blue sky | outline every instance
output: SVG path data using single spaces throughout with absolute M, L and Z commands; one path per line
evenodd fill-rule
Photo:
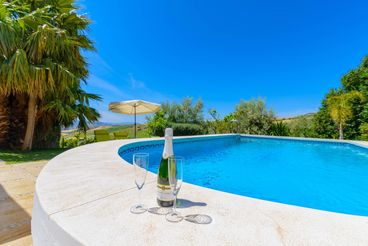
M 94 104 L 102 114 L 101 121 L 116 122 L 131 121 L 131 117 L 108 112 L 107 108 L 108 102 L 135 99 L 142 99 L 155 102 L 172 101 L 180 101 L 187 96 L 204 99 L 205 111 L 216 107 L 222 116 L 233 111 L 240 99 L 248 100 L 252 98 L 262 97 L 278 116 L 291 116 L 316 111 L 325 93 L 331 88 L 339 86 L 342 75 L 359 64 L 364 55 L 368 55 L 368 20 L 366 12 L 368 5 L 368 1 L 319 1 L 315 0 L 303 1 L 232 1 L 187 0 L 183 1 L 144 0 L 124 1 L 115 0 L 105 1 L 84 1 L 79 3 L 92 21 L 88 34 L 95 42 L 97 53 L 87 53 L 90 69 L 87 90 L 101 95 L 104 99 L 103 103 Z

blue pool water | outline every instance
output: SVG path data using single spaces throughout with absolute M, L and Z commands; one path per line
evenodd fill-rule
M 342 143 L 334 143 L 257 138 L 236 136 L 223 138 L 181 142 L 174 142 L 174 154 L 185 157 L 184 178 L 186 182 L 218 190 L 260 199 L 294 205 L 336 212 L 368 216 L 368 149 Z M 121 152 L 121 156 L 131 164 L 133 152 L 150 152 L 150 165 L 149 170 L 156 173 L 163 150 L 163 143 L 161 143 L 138 149 Z

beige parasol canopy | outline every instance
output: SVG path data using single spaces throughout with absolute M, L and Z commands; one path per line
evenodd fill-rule
M 113 102 L 109 104 L 109 110 L 116 113 L 134 115 L 134 124 L 135 132 L 134 137 L 136 137 L 136 115 L 143 114 L 147 114 L 154 113 L 160 110 L 160 105 L 155 103 L 149 102 L 142 100 L 128 100 L 130 101 Z

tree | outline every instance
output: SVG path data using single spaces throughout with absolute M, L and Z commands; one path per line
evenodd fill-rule
M 237 130 L 237 123 L 232 121 L 234 118 L 233 114 L 226 115 L 222 120 L 220 116 L 216 109 L 215 110 L 214 108 L 209 110 L 209 115 L 210 115 L 212 119 L 206 121 L 206 128 L 208 129 L 207 132 L 211 134 L 221 134 L 225 133 L 236 132 Z
M 1 148 L 7 145 L 9 132 L 9 127 L 8 110 L 8 98 L 5 96 L 0 94 L 0 148 Z
M 342 128 L 343 130 L 343 137 L 351 139 L 360 139 L 362 134 L 361 129 L 362 124 L 368 122 L 368 100 L 366 100 L 368 97 L 368 56 L 365 56 L 357 68 L 353 69 L 344 75 L 341 80 L 342 86 L 338 91 L 332 90 L 326 95 L 322 102 L 322 105 L 317 113 L 315 114 L 313 122 L 313 129 L 318 137 L 329 138 L 337 138 L 339 134 L 336 130 L 336 124 L 331 116 L 331 112 L 328 107 L 327 104 L 328 99 L 335 96 L 340 93 L 340 94 L 358 91 L 363 96 L 353 97 L 348 100 L 349 109 L 348 111 L 349 116 Z
M 352 91 L 346 93 L 342 92 L 338 92 L 334 95 L 331 96 L 327 98 L 326 104 L 332 119 L 338 127 L 339 131 L 339 139 L 344 139 L 343 130 L 346 125 L 347 121 L 352 117 L 353 113 L 352 105 L 351 103 L 354 99 L 358 98 L 362 100 L 363 96 L 360 92 L 356 91 Z
M 181 104 L 176 103 L 172 103 L 166 102 L 167 103 L 162 103 L 161 110 L 160 110 L 168 121 L 168 122 L 179 123 L 187 123 L 200 124 L 202 123 L 204 119 L 203 114 L 203 103 L 201 99 L 199 99 L 193 106 L 193 99 L 189 97 L 185 97 L 187 98 L 184 98 Z
M 174 135 L 176 131 L 177 132 L 183 135 L 199 134 L 199 132 L 203 133 L 203 126 L 204 122 L 203 111 L 203 103 L 200 98 L 193 106 L 193 100 L 189 97 L 186 98 L 184 98 L 181 104 L 175 103 L 171 103 L 167 102 L 161 104 L 161 110 L 155 113 L 154 117 L 147 117 L 148 124 L 148 128 L 151 134 L 157 136 L 163 136 L 165 127 L 174 127 Z
M 368 139 L 368 123 L 364 123 L 360 126 L 361 136 L 361 140 L 363 140 L 367 141 Z
M 293 118 L 288 124 L 288 125 L 290 129 L 290 136 L 301 137 L 314 137 L 315 133 L 313 127 L 313 121 L 314 115 L 312 115 L 306 114 L 308 115 L 303 115 Z
M 270 128 L 268 134 L 274 136 L 289 136 L 290 134 L 290 129 L 287 124 L 281 121 L 277 121 L 273 123 Z
M 151 136 L 164 136 L 165 128 L 168 127 L 169 123 L 165 115 L 164 111 L 160 110 L 161 111 L 156 112 L 154 116 L 152 117 L 147 117 L 148 125 L 148 130 Z
M 358 91 L 362 94 L 364 98 L 368 98 L 368 56 L 365 56 L 357 68 L 353 69 L 343 76 L 342 81 L 342 88 L 344 92 Z M 362 100 L 358 97 L 351 100 L 352 115 L 347 123 L 346 129 L 344 129 L 344 135 L 352 139 L 359 139 L 361 134 L 360 129 L 361 124 L 368 122 L 368 100 Z
M 332 119 L 326 104 L 326 99 L 324 99 L 322 103 L 322 105 L 319 110 L 313 117 L 312 124 L 312 128 L 315 135 L 319 138 L 331 138 L 335 139 L 338 138 L 338 134 L 336 131 L 336 127 L 334 122 Z
M 87 94 L 75 88 L 80 88 L 80 80 L 84 81 L 88 75 L 85 59 L 81 54 L 81 50 L 94 50 L 92 43 L 83 32 L 90 22 L 86 17 L 76 14 L 76 9 L 71 0 L 17 1 L 6 1 L 0 0 L 0 7 L 0 59 L 0 96 L 17 98 L 22 97 L 27 99 L 26 110 L 27 114 L 26 127 L 22 146 L 22 150 L 31 150 L 37 120 L 44 118 L 43 112 L 51 112 L 60 124 L 65 123 L 65 109 L 69 107 L 68 122 L 77 118 L 84 129 L 87 123 L 83 120 L 92 121 L 98 118 L 98 113 L 90 107 L 87 98 L 94 99 L 99 99 L 97 95 Z M 60 107 L 53 107 L 45 106 L 50 104 L 55 106 L 58 101 Z M 64 99 L 60 103 L 60 98 Z
M 187 98 L 184 98 L 181 104 L 172 104 L 172 109 L 174 110 L 173 115 L 173 117 L 169 117 L 172 119 L 172 122 L 179 123 L 190 123 L 199 124 L 203 122 L 203 104 L 202 99 L 198 99 L 198 101 L 193 106 L 193 99 L 189 97 L 185 97 Z
M 237 121 L 239 125 L 239 129 L 241 133 L 254 134 L 267 134 L 272 125 L 275 118 L 273 111 L 271 109 L 267 109 L 266 106 L 265 101 L 261 99 L 253 99 L 249 101 L 242 100 L 237 106 L 234 116 Z

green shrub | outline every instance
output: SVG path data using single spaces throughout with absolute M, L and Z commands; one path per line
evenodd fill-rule
M 313 121 L 314 121 L 314 117 L 308 116 L 302 115 L 304 116 L 299 116 L 294 118 L 291 122 L 287 123 L 290 129 L 290 136 L 297 137 L 315 137 L 316 135 L 314 128 Z
M 268 134 L 275 118 L 274 114 L 272 110 L 267 108 L 264 100 L 259 98 L 260 99 L 253 99 L 249 101 L 242 100 L 236 107 L 236 111 L 234 114 L 234 118 L 238 121 L 237 125 L 237 129 L 240 133 L 253 134 L 261 134 L 263 135 Z
M 182 123 L 172 123 L 171 126 L 173 129 L 175 137 L 176 136 L 184 136 L 195 135 L 199 135 L 204 134 L 204 130 L 201 125 L 196 124 Z
M 148 118 L 148 130 L 150 135 L 153 136 L 160 136 L 160 137 L 164 136 L 164 132 L 166 127 L 168 127 L 168 120 L 164 117 L 164 113 L 160 111 L 153 116 L 154 117 Z
M 87 144 L 95 142 L 94 138 L 92 137 L 85 137 L 84 134 L 82 134 L 78 133 L 73 136 L 68 138 L 62 137 L 61 136 L 60 144 L 60 148 L 72 148 Z
M 289 136 L 290 134 L 290 130 L 288 126 L 288 125 L 280 121 L 272 124 L 269 130 L 269 135 L 276 136 Z
M 362 140 L 363 140 L 367 141 L 368 139 L 368 123 L 363 123 L 360 125 L 361 139 Z

